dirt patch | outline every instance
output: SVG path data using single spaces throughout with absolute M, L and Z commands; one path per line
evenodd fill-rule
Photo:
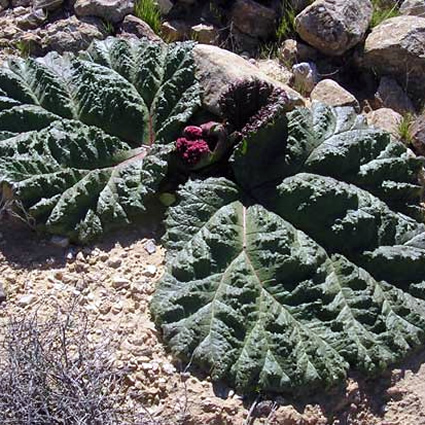
M 0 242 L 0 276 L 7 298 L 0 308 L 0 330 L 9 318 L 32 314 L 47 315 L 57 309 L 65 308 L 74 299 L 94 322 L 93 336 L 109 329 L 117 336 L 116 366 L 127 369 L 127 398 L 130 405 L 145 408 L 148 416 L 159 425 L 177 424 L 188 425 L 323 425 L 327 424 L 380 425 L 425 425 L 425 351 L 416 354 L 398 368 L 388 372 L 378 379 L 365 381 L 353 375 L 339 390 L 294 400 L 277 397 L 271 400 L 256 398 L 245 398 L 223 385 L 212 385 L 208 378 L 200 378 L 186 370 L 168 354 L 150 317 L 149 304 L 157 280 L 163 273 L 164 251 L 155 239 L 155 235 L 146 235 L 134 229 L 112 235 L 100 243 L 86 248 L 76 247 L 59 248 L 46 241 L 41 240 L 27 230 L 7 222 L 2 224 Z

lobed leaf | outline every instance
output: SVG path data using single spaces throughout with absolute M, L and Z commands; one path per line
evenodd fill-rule
M 201 182 L 189 182 L 180 193 L 180 204 L 170 209 L 166 242 L 172 254 L 165 276 L 159 283 L 151 305 L 153 314 L 174 354 L 211 371 L 213 379 L 224 379 L 242 391 L 257 390 L 278 392 L 291 392 L 333 385 L 342 380 L 350 367 L 376 373 L 401 358 L 414 347 L 421 344 L 425 337 L 424 302 L 385 282 L 379 280 L 341 254 L 328 252 L 305 233 L 285 219 L 259 205 L 249 205 L 237 193 L 237 186 L 224 179 L 208 179 Z M 194 211 L 202 211 L 196 217 Z
M 41 59 L 13 59 L 0 69 L 0 185 L 10 186 L 15 197 L 40 226 L 49 232 L 68 235 L 81 242 L 86 242 L 100 235 L 109 228 L 130 223 L 145 213 L 167 171 L 167 163 L 172 144 L 182 127 L 200 103 L 200 90 L 195 75 L 191 44 L 183 43 L 168 46 L 146 40 L 128 41 L 111 38 L 94 44 L 82 58 L 52 53 Z

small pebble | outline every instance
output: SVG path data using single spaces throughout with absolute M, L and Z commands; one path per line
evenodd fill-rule
M 154 241 L 153 240 L 149 240 L 145 243 L 144 248 L 147 253 L 151 255 L 155 253 L 157 249 Z
M 111 258 L 106 262 L 107 266 L 111 267 L 116 269 L 120 267 L 122 263 L 122 260 L 119 258 Z
M 120 276 L 114 276 L 112 279 L 112 286 L 116 289 L 121 289 L 130 287 L 131 283 L 130 280 Z
M 18 299 L 17 304 L 21 307 L 25 307 L 31 304 L 35 301 L 36 297 L 32 294 L 28 294 L 23 296 Z
M 147 265 L 144 270 L 142 274 L 147 277 L 154 277 L 157 271 L 157 269 L 155 265 Z

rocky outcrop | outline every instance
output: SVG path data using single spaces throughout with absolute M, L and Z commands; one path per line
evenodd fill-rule
M 41 40 L 40 45 L 41 49 L 45 52 L 52 50 L 57 51 L 61 53 L 67 51 L 77 52 L 87 48 L 94 39 L 103 39 L 106 35 L 104 32 L 102 22 L 94 18 L 87 18 L 83 20 L 79 20 L 74 15 L 69 18 L 60 20 L 48 25 L 38 33 Z
M 74 6 L 75 14 L 80 17 L 93 16 L 101 18 L 108 22 L 117 23 L 123 20 L 125 16 L 133 12 L 134 8 L 134 0 L 77 0 Z
M 361 41 L 364 37 L 368 28 L 372 15 L 373 9 L 370 0 L 317 0 L 301 12 L 295 19 L 296 30 L 302 39 L 322 52 L 329 55 L 341 55 Z
M 228 88 L 232 84 L 241 80 L 250 80 L 255 79 L 263 80 L 282 88 L 286 91 L 290 99 L 290 106 L 302 105 L 304 102 L 300 94 L 290 88 L 286 85 L 269 77 L 262 72 L 254 65 L 237 55 L 221 48 L 214 46 L 199 44 L 194 49 L 195 61 L 198 69 L 197 74 L 204 93 L 203 99 L 204 105 L 208 110 L 216 114 L 220 114 L 220 108 L 218 102 L 219 98 Z
M 401 5 L 399 10 L 401 14 L 406 15 L 413 15 L 418 16 L 425 17 L 425 1 L 423 0 L 405 0 Z
M 413 16 L 401 16 L 386 20 L 372 30 L 371 34 L 367 37 L 364 52 L 364 65 L 383 75 L 394 75 L 399 76 L 404 79 L 414 77 L 423 77 L 425 70 L 425 18 Z
M 326 79 L 319 82 L 312 91 L 310 96 L 312 101 L 317 101 L 326 104 L 330 106 L 352 106 L 359 110 L 359 104 L 356 98 L 349 92 L 339 85 L 336 81 L 330 79 Z

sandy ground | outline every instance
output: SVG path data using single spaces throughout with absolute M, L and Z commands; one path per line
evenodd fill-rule
M 146 408 L 146 414 L 156 425 L 260 425 L 323 425 L 327 424 L 386 425 L 425 425 L 425 350 L 414 355 L 404 363 L 378 379 L 366 381 L 354 376 L 331 393 L 325 393 L 294 400 L 277 397 L 271 400 L 243 398 L 224 385 L 212 385 L 208 378 L 199 378 L 172 359 L 161 343 L 160 336 L 151 320 L 148 307 L 156 282 L 163 272 L 164 251 L 155 240 L 155 235 L 147 235 L 133 229 L 109 236 L 104 242 L 88 247 L 72 247 L 60 248 L 47 241 L 41 240 L 28 230 L 3 221 L 0 225 L 0 279 L 8 299 L 0 307 L 0 336 L 9 317 L 22 317 L 37 312 L 42 316 L 75 300 L 94 322 L 94 335 L 107 329 L 119 337 L 119 345 L 115 352 L 117 366 L 128 368 L 127 391 L 129 403 Z

